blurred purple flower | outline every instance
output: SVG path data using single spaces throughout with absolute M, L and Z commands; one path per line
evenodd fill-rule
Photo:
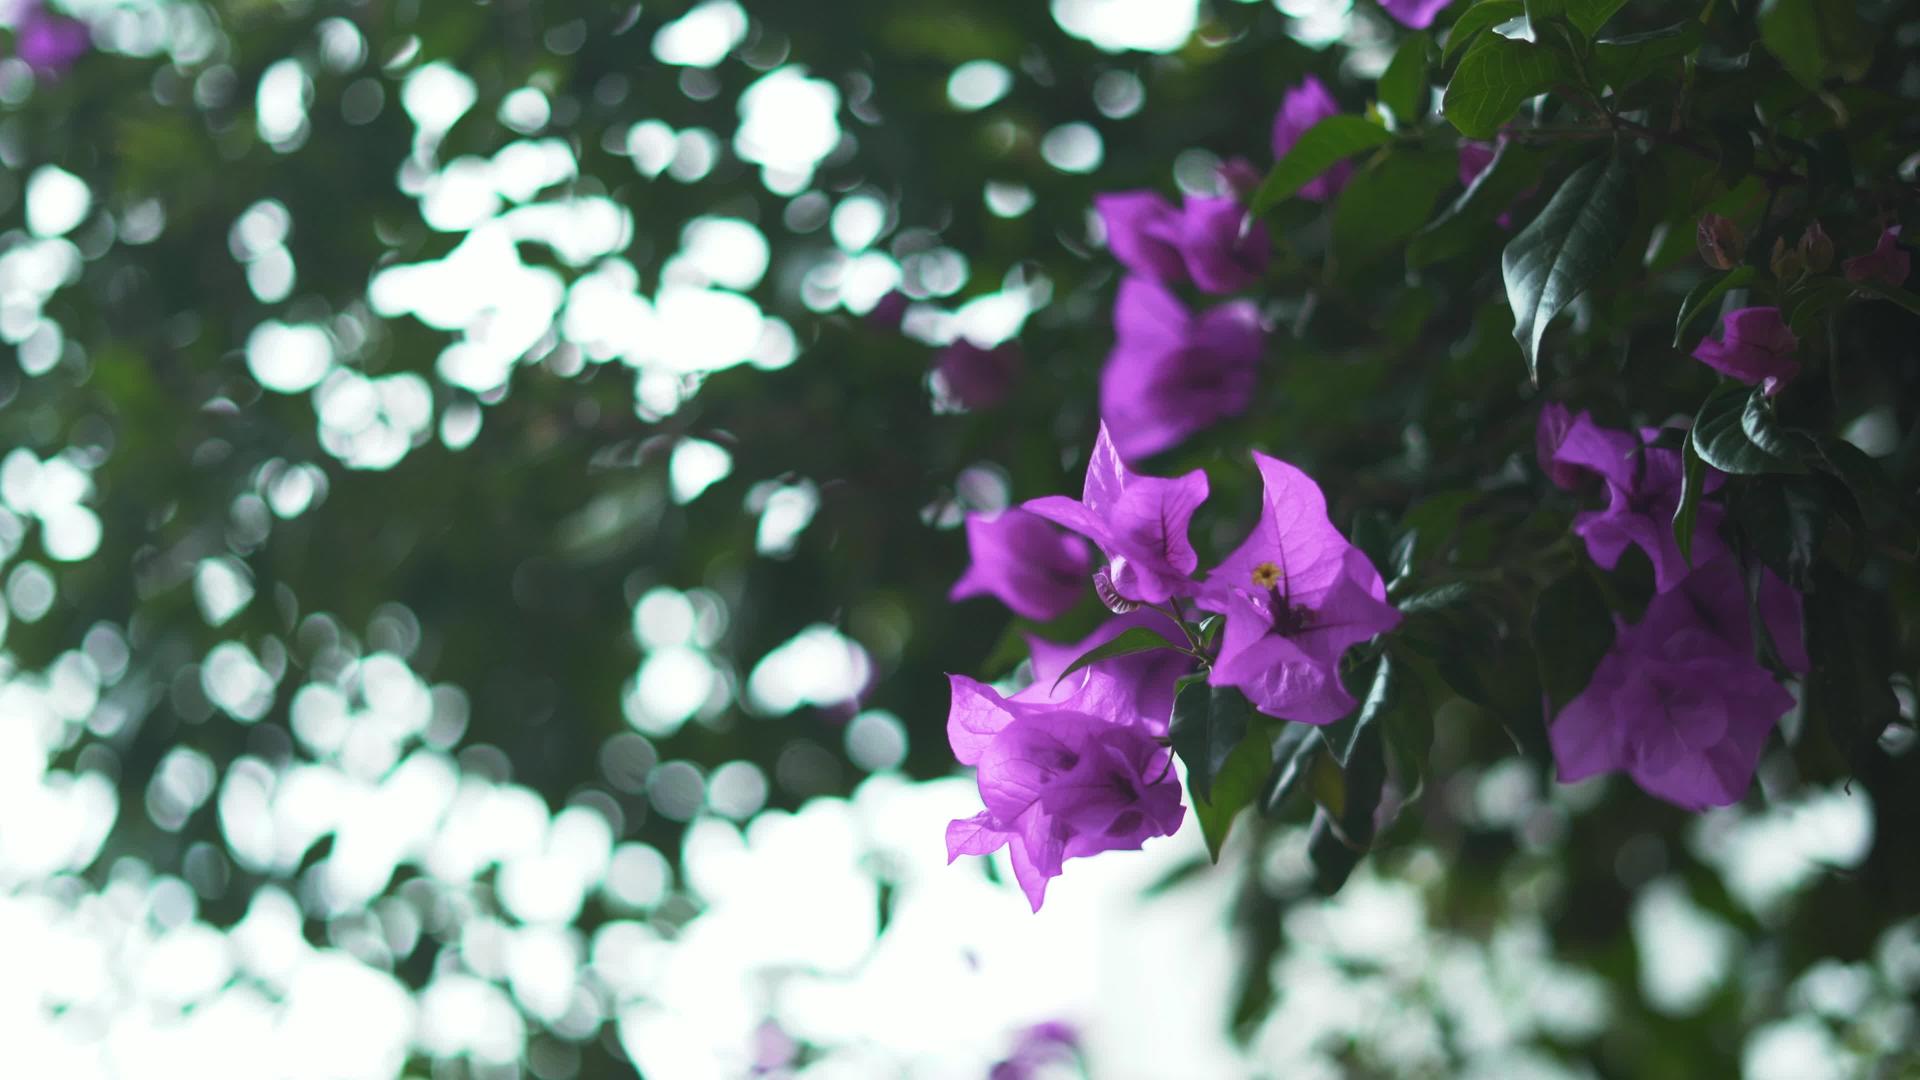
M 1019 1033 L 1009 1057 L 991 1067 L 988 1080 L 1031 1080 L 1043 1066 L 1077 1061 L 1081 1046 L 1078 1032 L 1070 1025 L 1056 1020 L 1032 1026 Z
M 1264 273 L 1270 257 L 1270 246 L 1264 226 L 1256 222 L 1243 232 L 1247 210 L 1232 197 L 1187 197 L 1183 209 L 1176 209 L 1168 200 L 1149 190 L 1096 195 L 1095 205 L 1105 224 L 1109 246 L 1118 261 L 1139 276 L 1164 284 L 1176 284 L 1191 279 L 1203 292 L 1228 293 L 1248 287 Z
M 1276 160 L 1283 158 L 1303 134 L 1320 121 L 1340 111 L 1339 107 L 1326 87 L 1317 77 L 1309 75 L 1302 83 L 1287 92 L 1274 121 L 1272 132 L 1272 149 Z M 1321 202 L 1332 197 L 1346 184 L 1353 171 L 1351 162 L 1343 160 L 1300 188 L 1299 197 Z
M 895 289 L 883 294 L 865 316 L 866 322 L 877 328 L 897 332 L 901 327 L 911 300 L 905 293 Z
M 1793 356 L 1799 342 L 1776 307 L 1748 307 L 1725 312 L 1721 322 L 1719 339 L 1704 338 L 1691 355 L 1718 371 L 1743 383 L 1760 385 L 1767 396 L 1775 395 L 1798 375 L 1801 366 Z
M 14 27 L 16 55 L 40 78 L 54 78 L 64 73 L 91 48 L 91 33 L 87 24 L 47 10 L 41 0 L 27 0 L 16 13 Z
M 1401 614 L 1386 602 L 1383 581 L 1367 557 L 1330 523 L 1322 490 L 1302 470 L 1256 451 L 1253 456 L 1265 485 L 1261 515 L 1251 535 L 1227 559 L 1209 573 L 1198 602 L 1202 608 L 1227 615 L 1220 653 L 1209 682 L 1238 688 L 1260 711 L 1279 718 L 1315 724 L 1333 723 L 1356 705 L 1339 678 L 1339 661 L 1346 649 L 1398 625 Z
M 753 1036 L 753 1057 L 752 1076 L 762 1076 L 784 1069 L 796 1059 L 800 1050 L 800 1044 L 774 1020 L 769 1018 L 756 1027 Z
M 1087 589 L 1092 555 L 1086 543 L 1038 516 L 1019 509 L 1008 509 L 996 515 L 969 513 L 965 525 L 971 561 L 966 571 L 950 590 L 949 598 L 955 601 L 984 595 L 997 598 L 1016 614 L 1044 622 L 1063 615 L 1075 605 Z
M 1702 565 L 1676 587 L 1655 597 L 1638 626 L 1621 628 L 1613 648 L 1600 662 L 1587 689 L 1560 711 L 1549 732 L 1560 781 L 1571 782 L 1604 772 L 1625 771 L 1646 792 L 1689 810 L 1737 803 L 1749 786 L 1769 731 L 1795 700 L 1754 658 L 1746 598 L 1739 571 L 1730 555 Z M 1800 641 L 1798 596 L 1774 578 L 1761 589 L 1761 612 L 1784 662 L 1794 671 L 1807 671 L 1805 650 Z
M 1115 344 L 1102 373 L 1100 391 L 1101 415 L 1125 459 L 1136 460 L 1170 448 L 1219 420 L 1243 413 L 1252 402 L 1263 341 L 1257 308 L 1251 301 L 1234 301 L 1218 305 L 1194 316 L 1166 289 L 1143 278 L 1129 278 L 1121 284 L 1114 306 Z
M 1561 469 L 1556 484 L 1571 471 L 1593 473 L 1604 480 L 1610 502 L 1605 510 L 1584 512 L 1576 517 L 1573 531 L 1583 539 L 1594 563 L 1613 570 L 1628 546 L 1638 546 L 1652 562 L 1658 591 L 1667 592 L 1687 574 L 1688 562 L 1681 554 L 1671 526 L 1682 493 L 1682 463 L 1679 451 L 1653 445 L 1659 429 L 1644 429 L 1637 434 L 1598 426 L 1585 411 L 1573 419 L 1549 460 Z M 1712 560 L 1728 550 L 1717 533 L 1725 512 L 1718 504 L 1702 501 L 1698 507 L 1691 553 L 1694 566 Z M 1708 466 L 1703 491 L 1711 493 L 1724 482 L 1724 474 Z
M 1386 12 L 1403 25 L 1413 29 L 1425 29 L 1430 26 L 1437 14 L 1450 4 L 1453 0 L 1381 0 L 1381 6 Z
M 1898 244 L 1902 226 L 1894 225 L 1884 230 L 1872 252 L 1845 260 L 1843 266 L 1845 277 L 1852 282 L 1876 281 L 1895 287 L 1902 287 L 1911 273 L 1911 256 Z
M 1464 139 L 1458 146 L 1458 177 L 1462 187 L 1469 187 L 1490 167 L 1498 149 L 1499 143 L 1491 144 Z M 1504 210 L 1494 221 L 1502 229 L 1512 228 L 1512 213 Z M 1524 200 L 1538 189 L 1536 185 L 1517 195 L 1516 200 Z M 1502 135 L 1501 142 L 1506 140 Z
M 1157 605 L 1174 596 L 1192 595 L 1197 586 L 1191 579 L 1199 560 L 1186 534 L 1193 514 L 1208 495 L 1207 475 L 1198 469 L 1176 479 L 1137 474 L 1126 466 L 1103 423 L 1090 457 L 1081 500 L 1056 495 L 1030 500 L 1022 508 L 1092 539 L 1110 561 L 1104 572 L 1112 588 L 1124 599 Z
M 1261 172 L 1246 158 L 1234 157 L 1221 163 L 1217 169 L 1218 180 L 1225 193 L 1244 204 L 1249 204 L 1263 179 Z
M 1088 668 L 1077 691 L 1050 701 L 1041 696 L 1052 688 L 1039 684 L 1009 699 L 965 676 L 950 676 L 952 699 L 948 727 L 950 744 L 959 762 L 977 766 L 977 784 L 985 809 L 975 816 L 950 822 L 946 835 L 950 861 L 964 854 L 985 855 L 1009 846 L 1015 875 L 1034 910 L 1040 909 L 1048 881 L 1060 873 L 1064 860 L 1111 850 L 1138 849 L 1147 838 L 1173 834 L 1184 817 L 1179 785 L 1167 750 L 1135 703 L 1143 697 L 1138 668 L 1121 676 Z
M 988 409 L 1001 404 L 1010 393 L 1021 372 L 1024 359 L 1017 343 L 1009 341 L 990 349 L 983 349 L 962 338 L 939 350 L 935 360 L 935 369 L 948 396 L 968 409 Z
M 1536 435 L 1536 454 L 1539 465 L 1556 486 L 1569 491 L 1577 490 L 1588 480 L 1596 476 L 1591 470 L 1556 460 L 1556 454 L 1567 439 L 1574 425 L 1573 415 L 1563 403 L 1549 402 L 1543 405 L 1537 424 Z M 1591 427 L 1590 419 L 1585 423 Z

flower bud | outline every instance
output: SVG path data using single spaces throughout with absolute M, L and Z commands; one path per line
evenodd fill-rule
M 1740 263 L 1745 253 L 1745 237 L 1736 223 L 1718 214 L 1706 213 L 1699 220 L 1697 234 L 1697 247 L 1703 261 L 1717 270 L 1729 270 Z
M 1808 270 L 1815 273 L 1825 272 L 1833 265 L 1835 250 L 1833 242 L 1816 220 L 1805 230 L 1798 244 L 1798 252 Z
M 1789 248 L 1783 236 L 1776 239 L 1769 266 L 1777 279 L 1783 283 L 1789 283 L 1801 277 L 1806 272 L 1806 260 L 1797 247 Z

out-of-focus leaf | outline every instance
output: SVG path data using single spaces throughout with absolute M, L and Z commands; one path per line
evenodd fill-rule
M 1521 103 L 1572 77 L 1567 58 L 1550 47 L 1509 39 L 1496 34 L 1484 36 L 1466 52 L 1444 91 L 1442 108 L 1447 121 L 1469 138 L 1489 139 L 1515 114 Z
M 1766 47 L 1798 81 L 1810 87 L 1819 87 L 1830 75 L 1853 72 L 1865 59 L 1871 59 L 1872 45 L 1869 33 L 1859 16 L 1855 0 L 1763 0 L 1759 15 L 1760 38 Z
M 1428 81 L 1429 66 L 1428 58 L 1433 38 L 1422 30 L 1408 35 L 1396 50 L 1387 68 L 1378 79 L 1377 92 L 1380 102 L 1392 112 L 1397 124 L 1404 126 L 1414 124 L 1425 115 L 1431 96 Z
M 1502 142 L 1496 145 L 1491 162 L 1445 210 L 1411 238 L 1407 247 L 1407 264 L 1416 269 L 1462 254 L 1489 240 L 1501 216 L 1509 211 L 1524 191 L 1538 182 L 1547 157 L 1516 142 Z
M 1456 169 L 1454 154 L 1392 149 L 1381 154 L 1355 174 L 1339 195 L 1332 222 L 1333 252 L 1343 270 L 1359 270 L 1425 225 L 1439 196 L 1454 180 Z
M 1306 131 L 1274 166 L 1253 197 L 1252 212 L 1261 214 L 1282 202 L 1337 163 L 1355 154 L 1387 144 L 1393 137 L 1384 128 L 1362 117 L 1350 114 L 1337 114 L 1325 118 Z
M 1473 41 L 1478 34 L 1494 26 L 1524 15 L 1525 7 L 1521 0 L 1484 0 L 1465 9 L 1449 30 L 1443 51 L 1443 59 L 1449 61 L 1464 47 Z
M 1892 677 L 1897 669 L 1893 649 L 1895 639 L 1883 597 L 1843 575 L 1825 569 L 1815 576 L 1812 590 L 1805 598 L 1805 628 L 1812 669 L 1806 681 L 1806 710 L 1812 721 L 1824 725 L 1835 745 L 1851 760 L 1899 718 L 1899 704 L 1892 688 Z
M 1661 65 L 1697 52 L 1705 38 L 1705 28 L 1698 19 L 1689 19 L 1662 29 L 1599 42 L 1594 47 L 1592 62 L 1595 71 L 1601 79 L 1617 91 L 1645 77 Z
M 1541 590 L 1534 606 L 1531 624 L 1532 642 L 1543 688 L 1555 713 L 1584 690 L 1599 662 L 1614 645 L 1614 629 L 1611 612 L 1588 571 L 1578 567 Z
M 1748 546 L 1768 567 L 1797 589 L 1807 590 L 1828 512 L 1820 488 L 1803 477 L 1767 477 L 1733 482 L 1729 487 L 1727 501 L 1730 515 L 1741 530 Z
M 1539 216 L 1508 244 L 1502 258 L 1503 274 L 1515 321 L 1514 337 L 1523 351 L 1531 375 L 1538 381 L 1538 349 L 1548 323 L 1612 263 L 1632 222 L 1635 202 L 1631 170 L 1624 158 L 1613 157 L 1588 163 L 1568 178 Z

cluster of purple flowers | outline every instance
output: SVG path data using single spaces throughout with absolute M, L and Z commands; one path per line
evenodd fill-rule
M 1374 563 L 1333 526 L 1321 488 L 1295 465 L 1253 452 L 1264 491 L 1255 528 L 1221 563 L 1203 571 L 1188 528 L 1210 493 L 1204 471 L 1169 477 L 1136 472 L 1133 464 L 1251 407 L 1265 332 L 1252 299 L 1230 299 L 1194 310 L 1174 290 L 1229 296 L 1257 286 L 1271 257 L 1266 231 L 1246 210 L 1254 169 L 1237 159 L 1222 167 L 1222 195 L 1188 195 L 1179 206 L 1151 190 L 1104 194 L 1095 201 L 1112 254 L 1125 270 L 1114 305 L 1115 344 L 1101 376 L 1101 429 L 1088 461 L 1081 498 L 1052 494 L 965 524 L 972 562 L 951 597 L 991 596 L 1036 623 L 1062 618 L 1093 592 L 1113 615 L 1088 638 L 1068 645 L 1029 635 L 1032 682 L 1012 693 L 954 674 L 947 735 L 957 760 L 976 769 L 983 810 L 948 826 L 949 859 L 1008 849 L 1017 880 L 1036 911 L 1065 861 L 1173 834 L 1185 812 L 1168 742 L 1175 695 L 1184 679 L 1233 689 L 1266 716 L 1310 725 L 1337 722 L 1357 706 L 1339 674 L 1344 654 L 1401 623 Z M 1685 488 L 1680 429 L 1612 429 L 1550 403 L 1538 419 L 1538 462 L 1557 488 L 1604 504 L 1577 514 L 1571 526 L 1596 566 L 1613 571 L 1631 547 L 1651 563 L 1656 593 L 1637 622 L 1617 620 L 1615 642 L 1582 691 L 1550 720 L 1549 737 L 1562 781 L 1623 771 L 1648 793 L 1691 810 L 1737 802 L 1750 786 L 1769 732 L 1795 702 L 1778 677 L 1807 672 L 1799 595 L 1768 571 L 1754 591 L 1721 533 L 1724 475 L 1708 467 L 1685 550 L 1672 533 Z M 1776 394 L 1798 374 L 1797 341 L 1776 307 L 1728 311 L 1717 336 L 1702 342 L 1693 356 L 1722 373 Z M 1287 94 L 1272 130 L 1276 158 L 1338 107 L 1325 86 L 1312 77 Z M 1872 253 L 1845 262 L 1849 281 L 1900 284 L 1910 270 L 1895 227 Z M 1425 26 L 1447 0 L 1383 1 L 1384 10 L 1409 26 Z M 1300 188 L 1302 199 L 1333 199 L 1351 175 L 1343 162 Z M 1497 148 L 1469 142 L 1459 152 L 1463 186 L 1486 168 Z M 1144 630 L 1161 644 L 1085 657 L 1103 645 Z M 1780 673 L 1763 665 L 1756 627 L 1768 637 Z

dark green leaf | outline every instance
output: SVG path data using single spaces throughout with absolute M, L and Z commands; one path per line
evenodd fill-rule
M 1128 629 L 1114 638 L 1082 654 L 1059 675 L 1054 682 L 1055 687 L 1068 676 L 1091 664 L 1112 658 L 1162 649 L 1175 648 L 1173 644 L 1160 634 L 1144 626 L 1137 626 Z
M 1623 159 L 1616 157 L 1588 163 L 1568 178 L 1540 215 L 1507 245 L 1501 262 L 1508 296 L 1515 318 L 1514 337 L 1521 347 L 1531 375 L 1538 381 L 1538 348 L 1548 323 L 1612 263 L 1633 220 L 1634 192 L 1631 169 Z
M 1308 856 L 1314 871 L 1313 890 L 1323 896 L 1331 896 L 1338 892 L 1364 855 L 1364 851 L 1350 846 L 1337 835 L 1331 816 L 1323 810 L 1317 813 L 1309 834 Z
M 1687 327 L 1710 305 L 1715 303 L 1729 290 L 1742 287 L 1752 280 L 1756 272 L 1753 267 L 1742 264 L 1720 276 L 1701 283 L 1688 293 L 1679 310 L 1675 326 L 1673 345 L 1676 349 L 1682 348 Z
M 1689 19 L 1659 30 L 1598 42 L 1594 47 L 1592 62 L 1595 73 L 1616 91 L 1647 76 L 1660 66 L 1696 52 L 1704 41 L 1705 31 L 1703 24 L 1697 19 Z
M 1704 483 L 1706 465 L 1699 456 L 1690 438 L 1683 443 L 1681 450 L 1683 463 L 1682 492 L 1672 523 L 1673 533 L 1683 559 L 1691 567 L 1691 553 L 1696 525 L 1698 509 Z
M 1460 49 L 1471 42 L 1480 32 L 1523 15 L 1525 9 L 1522 0 L 1483 0 L 1466 9 L 1454 23 L 1449 32 L 1443 51 L 1443 61 L 1450 61 Z
M 1407 248 L 1407 264 L 1417 269 L 1466 252 L 1496 236 L 1495 222 L 1510 210 L 1522 192 L 1539 181 L 1546 156 L 1512 141 L 1499 143 L 1489 164 L 1451 205 L 1412 238 Z
M 1438 196 L 1456 179 L 1457 159 L 1453 153 L 1420 152 L 1393 149 L 1383 152 L 1356 174 L 1339 195 L 1332 222 L 1332 249 L 1342 269 L 1350 271 L 1361 268 L 1376 257 L 1397 246 L 1427 222 Z
M 1392 59 L 1378 80 L 1377 93 L 1380 102 L 1391 111 L 1397 124 L 1403 126 L 1412 125 L 1425 115 L 1431 96 L 1428 79 L 1429 69 L 1428 58 L 1432 43 L 1431 35 L 1423 31 L 1410 34 L 1397 48 Z
M 1749 396 L 1741 416 L 1742 431 L 1755 446 L 1771 456 L 1799 464 L 1811 446 L 1811 441 L 1801 434 L 1784 430 L 1778 423 L 1772 399 L 1762 391 L 1756 391 Z
M 1495 35 L 1486 35 L 1466 52 L 1444 91 L 1442 106 L 1446 119 L 1463 134 L 1476 139 L 1491 139 L 1527 99 L 1548 91 L 1553 85 L 1572 77 L 1566 58 L 1553 49 Z
M 1252 205 L 1253 213 L 1261 214 L 1282 202 L 1338 162 L 1360 152 L 1387 144 L 1393 138 L 1384 128 L 1362 117 L 1350 114 L 1337 114 L 1325 118 L 1304 133 L 1272 169 L 1255 194 Z
M 1432 611 L 1441 611 L 1459 606 L 1467 602 L 1472 594 L 1472 587 L 1462 582 L 1451 582 L 1414 594 L 1397 605 L 1404 614 L 1417 614 Z
M 1856 8 L 1855 0 L 1763 0 L 1758 18 L 1762 43 L 1799 82 L 1816 89 L 1830 75 L 1843 73 L 1871 57 L 1872 42 Z
M 1884 597 L 1835 572 L 1823 571 L 1816 576 L 1813 590 L 1805 597 L 1805 632 L 1812 669 L 1806 680 L 1806 710 L 1810 719 L 1823 725 L 1836 746 L 1850 760 L 1899 718 L 1899 705 L 1890 683 L 1897 666 L 1893 650 L 1895 639 Z
M 1229 687 L 1211 687 L 1201 677 L 1189 677 L 1182 685 L 1176 697 L 1170 734 L 1173 749 L 1187 766 L 1189 786 L 1197 799 L 1209 799 L 1215 779 L 1226 765 L 1228 759 L 1246 736 L 1254 714 L 1252 708 L 1239 691 Z
M 1920 296 L 1901 288 L 1872 280 L 1850 282 L 1853 289 L 1893 302 L 1913 313 L 1920 314 Z
M 1571 22 L 1591 37 L 1597 33 L 1612 15 L 1625 5 L 1626 0 L 1564 0 L 1564 13 Z
M 1361 739 L 1365 728 L 1378 724 L 1393 706 L 1398 683 L 1390 657 L 1382 656 L 1376 668 L 1368 695 L 1356 711 L 1338 721 L 1317 728 L 1337 764 L 1344 768 L 1348 765 L 1356 745 Z
M 1745 420 L 1749 399 L 1761 395 L 1761 390 L 1736 383 L 1725 383 L 1716 389 L 1701 407 L 1693 425 L 1691 440 L 1695 450 L 1706 464 L 1735 475 L 1753 475 L 1805 471 L 1797 462 L 1780 457 L 1755 444 L 1746 431 Z
M 1531 635 L 1542 686 L 1555 713 L 1585 689 L 1602 657 L 1612 648 L 1614 637 L 1612 614 L 1587 569 L 1577 568 L 1544 588 L 1536 600 L 1531 622 Z
M 1216 862 L 1235 817 L 1258 797 L 1273 762 L 1274 741 L 1267 722 L 1251 723 L 1244 736 L 1228 755 L 1213 778 L 1210 793 L 1205 796 L 1195 793 L 1193 807 L 1211 858 Z
M 1312 771 L 1324 745 L 1313 725 L 1290 723 L 1283 726 L 1273 742 L 1274 764 L 1264 786 L 1262 809 L 1267 816 L 1277 816 L 1288 797 Z
M 1902 549 L 1911 550 L 1916 542 L 1916 517 L 1910 497 L 1888 477 L 1886 470 L 1876 461 L 1851 443 L 1839 439 L 1825 438 L 1818 441 L 1820 463 L 1846 486 L 1858 506 L 1860 514 L 1869 527 L 1887 534 L 1890 541 Z
M 1727 496 L 1729 513 L 1740 530 L 1746 545 L 1765 565 L 1797 589 L 1805 590 L 1811 582 L 1811 573 L 1828 513 L 1820 487 L 1799 476 L 1736 481 L 1730 484 Z

